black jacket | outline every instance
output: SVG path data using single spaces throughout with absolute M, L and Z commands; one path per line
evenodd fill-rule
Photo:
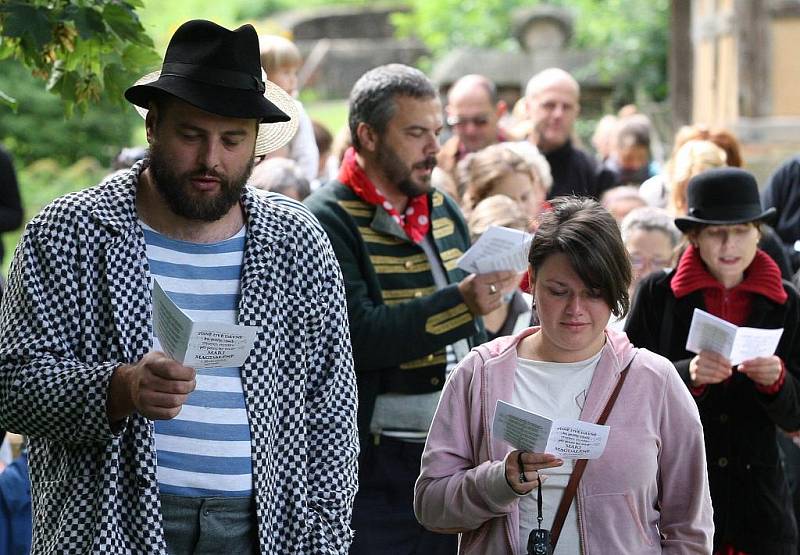
M 17 179 L 12 160 L 10 156 L 4 149 L 0 148 L 0 232 L 12 231 L 20 227 L 23 219 L 23 211 Z M 1 240 L 0 242 L 0 262 L 2 262 L 4 255 L 4 248 Z M 0 282 L 0 294 L 3 286 Z
M 419 394 L 441 390 L 445 383 L 446 347 L 459 339 L 468 339 L 471 347 L 486 340 L 482 321 L 471 314 L 456 286 L 467 274 L 457 266 L 457 260 L 470 246 L 467 228 L 455 203 L 447 196 L 436 190 L 430 193 L 431 234 L 450 283 L 446 288 L 437 290 L 427 257 L 420 246 L 410 241 L 385 210 L 360 200 L 351 189 L 336 180 L 328 183 L 305 200 L 305 204 L 318 219 L 330 238 L 344 277 L 354 361 L 359 395 L 358 419 L 361 442 L 367 441 L 376 398 L 383 393 Z
M 553 182 L 548 194 L 549 199 L 565 195 L 575 195 L 592 197 L 599 200 L 604 191 L 615 186 L 616 175 L 610 170 L 597 163 L 590 155 L 573 145 L 571 141 L 567 141 L 563 146 L 544 154 L 550 166 Z
M 796 554 L 797 529 L 793 515 L 791 499 L 780 460 L 776 439 L 776 425 L 790 431 L 800 427 L 800 304 L 797 291 L 787 282 L 783 282 L 789 298 L 782 306 L 762 296 L 755 296 L 747 326 L 763 328 L 785 328 L 776 353 L 784 361 L 787 371 L 785 383 L 776 395 L 760 393 L 748 377 L 735 372 L 728 382 L 708 386 L 696 400 L 704 428 L 711 495 L 714 509 L 715 532 L 714 550 L 726 544 L 753 555 Z M 694 307 L 704 308 L 703 293 L 698 291 L 676 300 L 669 285 L 675 270 L 668 273 L 657 272 L 643 279 L 638 287 L 625 330 L 634 345 L 655 351 L 672 361 L 685 382 L 689 381 L 689 363 L 694 354 L 684 349 Z
M 800 239 L 800 155 L 784 162 L 770 178 L 761 195 L 762 204 L 764 208 L 775 207 L 778 212 L 778 217 L 774 226 L 783 243 L 784 250 L 791 262 L 794 271 L 800 270 L 800 253 L 794 249 L 794 242 Z

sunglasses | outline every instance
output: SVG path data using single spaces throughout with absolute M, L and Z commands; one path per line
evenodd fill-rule
M 482 127 L 488 124 L 491 116 L 485 115 L 477 115 L 479 116 L 468 117 L 448 116 L 446 120 L 447 124 L 452 127 L 461 127 L 466 126 L 470 123 L 476 127 Z

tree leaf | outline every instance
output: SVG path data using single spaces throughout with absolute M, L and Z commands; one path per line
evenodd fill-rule
M 127 41 L 148 46 L 152 46 L 152 40 L 146 35 L 137 15 L 131 8 L 118 4 L 108 4 L 103 10 L 103 18 L 108 25 L 123 41 Z
M 52 28 L 47 9 L 43 7 L 38 7 L 20 2 L 10 2 L 0 7 L 0 11 L 7 13 L 3 24 L 2 31 L 5 36 L 19 38 L 29 49 L 40 50 L 52 39 Z
M 101 13 L 96 9 L 92 7 L 79 7 L 75 5 L 70 5 L 63 11 L 64 19 L 73 21 L 80 37 L 83 39 L 89 39 L 99 34 L 104 34 L 107 30 Z

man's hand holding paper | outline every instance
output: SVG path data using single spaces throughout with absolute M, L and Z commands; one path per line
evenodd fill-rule
M 155 351 L 147 354 L 136 364 L 129 368 L 129 384 L 132 404 L 141 415 L 153 420 L 162 420 L 171 419 L 178 415 L 189 394 L 195 389 L 195 369 L 185 366 L 161 352 Z
M 457 285 L 466 305 L 474 315 L 485 315 L 497 309 L 503 301 L 503 293 L 514 289 L 519 283 L 521 274 L 511 271 L 499 271 L 483 274 L 471 274 L 465 278 Z
M 216 322 L 197 322 L 188 317 L 166 294 L 159 283 L 155 280 L 153 291 L 153 308 L 155 333 L 163 350 L 177 361 L 195 368 L 216 368 L 242 366 L 254 344 L 257 328 L 252 326 L 235 325 Z
M 490 226 L 463 256 L 458 261 L 458 266 L 468 272 L 478 274 L 502 271 L 510 271 L 521 273 L 527 270 L 528 266 L 527 258 L 533 235 L 519 230 L 497 226 Z
M 533 235 L 518 230 L 492 225 L 458 261 L 458 267 L 472 274 L 459 283 L 459 290 L 471 312 L 477 315 L 485 315 L 499 308 L 503 300 L 503 295 L 515 289 L 528 266 L 527 257 Z

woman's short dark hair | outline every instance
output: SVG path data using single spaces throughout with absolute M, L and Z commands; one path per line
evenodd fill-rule
M 560 197 L 551 201 L 552 209 L 541 214 L 529 253 L 529 262 L 534 272 L 534 277 L 549 256 L 560 253 L 565 254 L 579 278 L 590 288 L 597 290 L 617 317 L 621 317 L 628 313 L 630 305 L 628 290 L 632 276 L 630 261 L 617 224 L 609 212 L 593 199 L 576 197 Z
M 357 133 L 358 124 L 363 122 L 376 131 L 379 135 L 383 135 L 396 109 L 395 97 L 408 97 L 416 99 L 437 98 L 437 93 L 431 81 L 419 70 L 403 64 L 394 63 L 377 67 L 365 73 L 355 83 L 349 97 L 349 113 L 348 122 L 351 134 L 353 146 L 357 152 L 361 147 Z

